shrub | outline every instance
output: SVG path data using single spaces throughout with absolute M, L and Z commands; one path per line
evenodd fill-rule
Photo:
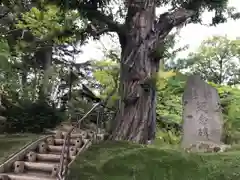
M 64 120 L 65 116 L 64 113 L 44 102 L 35 102 L 35 103 L 28 101 L 22 101 L 17 105 L 11 104 L 7 104 L 6 112 L 4 114 L 7 118 L 6 128 L 6 132 L 10 133 L 23 132 L 39 133 L 44 131 L 43 130 L 46 128 L 52 128 L 59 124 L 60 122 Z

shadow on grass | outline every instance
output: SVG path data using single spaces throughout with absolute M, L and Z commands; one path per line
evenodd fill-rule
M 68 178 L 70 180 L 75 180 L 79 179 L 84 180 L 240 180 L 240 153 L 230 154 L 225 153 L 219 154 L 200 155 L 192 154 L 187 154 L 176 150 L 151 148 L 137 145 L 130 144 L 123 142 L 106 142 L 101 144 L 92 146 L 89 150 L 79 157 L 77 159 L 71 168 L 71 172 Z

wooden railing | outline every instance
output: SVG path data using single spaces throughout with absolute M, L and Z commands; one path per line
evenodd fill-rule
M 79 120 L 77 122 L 66 134 L 64 138 L 64 142 L 61 154 L 60 161 L 60 165 L 58 175 L 58 180 L 65 180 L 67 172 L 68 172 L 68 160 L 70 159 L 69 155 L 69 151 L 70 145 L 71 134 L 75 128 L 78 128 L 84 119 L 88 117 L 88 115 L 98 107 L 102 105 L 102 103 L 97 103 Z M 98 125 L 97 127 L 97 133 L 98 131 Z

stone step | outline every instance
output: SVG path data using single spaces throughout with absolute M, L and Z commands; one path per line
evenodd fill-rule
M 57 180 L 57 178 L 46 177 L 44 176 L 33 175 L 26 173 L 17 174 L 11 173 L 1 173 L 0 176 L 0 180 Z

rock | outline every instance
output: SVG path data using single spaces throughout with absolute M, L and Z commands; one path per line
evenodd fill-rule
M 210 141 L 199 141 L 195 142 L 196 143 L 190 145 L 190 146 L 184 149 L 188 152 L 205 152 L 209 153 L 216 152 L 214 153 L 219 152 L 224 152 L 232 147 L 230 145 L 220 144 L 216 144 Z
M 209 141 L 216 144 L 221 144 L 222 131 L 223 125 L 223 118 L 220 103 L 220 99 L 217 90 L 205 82 L 197 75 L 194 75 L 189 77 L 188 81 L 187 81 L 183 97 L 183 129 L 182 148 L 189 148 L 193 144 L 194 144 L 198 141 Z

